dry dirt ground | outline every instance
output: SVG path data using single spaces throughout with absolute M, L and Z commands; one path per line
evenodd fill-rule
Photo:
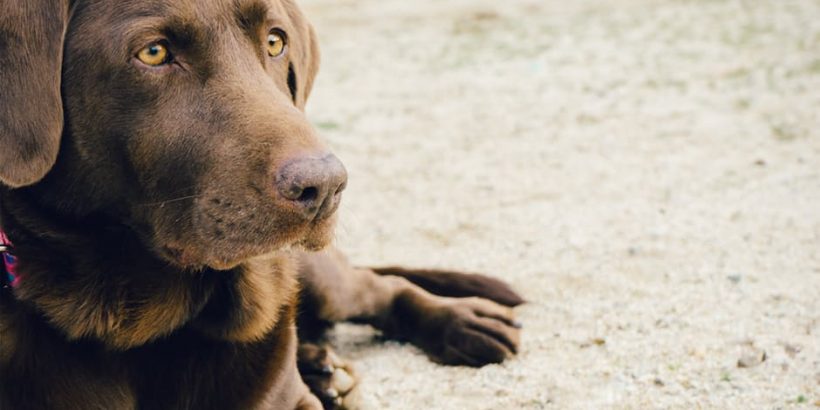
M 525 329 L 521 354 L 507 363 L 477 369 L 436 366 L 412 346 L 379 342 L 370 329 L 346 324 L 336 329 L 339 354 L 354 360 L 363 378 L 362 394 L 368 409 L 699 408 L 820 408 L 820 2 L 809 0 L 706 1 L 406 0 L 302 0 L 302 4 L 317 29 L 323 49 L 323 67 L 307 111 L 349 170 L 351 181 L 344 202 L 337 243 L 359 264 L 436 266 L 486 272 L 509 281 L 531 302 L 518 310 Z

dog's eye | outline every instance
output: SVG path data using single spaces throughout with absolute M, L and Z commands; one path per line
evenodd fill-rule
M 160 43 L 154 43 L 150 44 L 139 51 L 137 57 L 141 62 L 149 66 L 159 66 L 170 62 L 171 57 L 167 47 Z
M 270 57 L 277 57 L 283 54 L 285 50 L 286 44 L 286 37 L 284 32 L 275 29 L 268 34 L 267 39 L 267 51 Z

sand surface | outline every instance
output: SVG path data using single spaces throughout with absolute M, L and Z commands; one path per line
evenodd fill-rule
M 319 33 L 324 62 L 307 112 L 351 173 L 337 242 L 357 264 L 398 264 L 483 271 L 508 281 L 532 302 L 517 311 L 525 326 L 522 352 L 515 360 L 479 369 L 443 367 L 430 363 L 414 346 L 380 342 L 369 328 L 343 324 L 335 332 L 339 354 L 354 360 L 363 378 L 362 394 L 368 409 L 702 408 L 820 408 L 820 2 L 779 0 L 734 1 L 380 0 L 302 0 L 303 7 Z

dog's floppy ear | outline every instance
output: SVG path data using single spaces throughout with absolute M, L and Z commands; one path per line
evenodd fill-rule
M 318 71 L 320 59 L 318 43 L 315 32 L 293 0 L 284 0 L 283 4 L 297 33 L 290 34 L 289 49 L 290 60 L 288 74 L 288 84 L 296 106 L 303 110 Z
M 63 114 L 60 90 L 60 84 L 64 37 L 68 20 L 69 0 L 0 0 L 0 182 L 12 187 L 17 187 L 35 183 L 45 175 L 55 162 L 63 127 Z

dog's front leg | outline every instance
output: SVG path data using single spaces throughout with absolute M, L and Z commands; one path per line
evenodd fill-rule
M 333 248 L 319 253 L 306 253 L 300 256 L 300 272 L 303 289 L 303 309 L 310 312 L 319 320 L 328 322 L 351 321 L 370 324 L 384 332 L 386 336 L 401 340 L 407 340 L 421 348 L 435 361 L 445 364 L 478 366 L 500 362 L 516 353 L 518 348 L 520 327 L 516 322 L 511 308 L 482 297 L 450 297 L 434 295 L 404 277 L 390 274 L 377 274 L 374 270 L 353 268 L 341 253 Z M 475 289 L 476 280 L 485 282 L 488 287 L 507 286 L 495 280 L 479 275 L 449 273 L 448 286 L 454 289 L 460 287 L 459 280 L 470 284 L 464 288 Z M 475 294 L 490 297 L 494 292 L 482 292 L 480 286 Z M 415 271 L 431 275 L 436 272 Z M 453 292 L 467 296 L 464 292 Z

